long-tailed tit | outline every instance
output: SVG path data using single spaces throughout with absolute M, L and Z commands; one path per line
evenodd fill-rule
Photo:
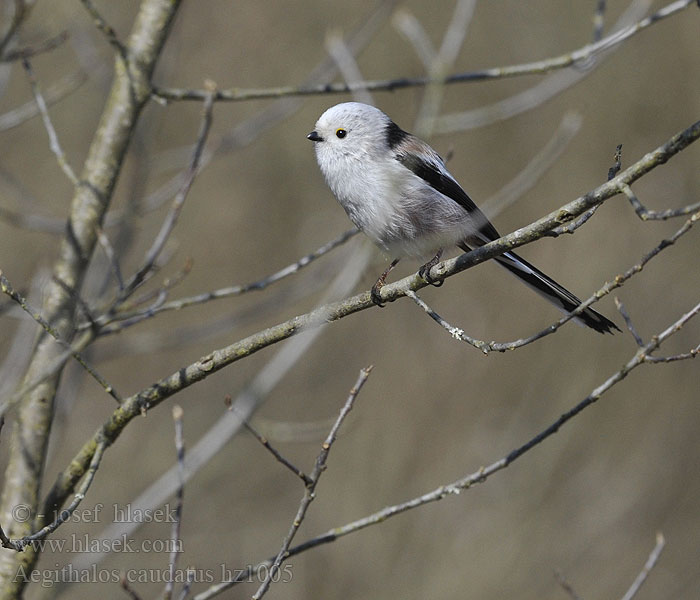
M 430 269 L 439 261 L 443 248 L 457 246 L 466 252 L 500 237 L 497 231 L 448 171 L 442 159 L 427 143 L 404 131 L 379 109 L 362 103 L 348 102 L 331 107 L 323 113 L 307 138 L 313 141 L 318 163 L 327 183 L 353 223 L 394 260 L 372 288 L 372 299 L 379 305 L 381 300 L 379 292 L 389 272 L 402 256 L 425 257 L 434 255 L 433 259 L 421 267 L 419 274 L 431 284 Z M 513 252 L 507 252 L 494 258 L 501 265 L 565 313 L 571 312 L 582 303 L 576 296 Z M 618 329 L 615 324 L 591 308 L 586 308 L 576 320 L 602 333 Z

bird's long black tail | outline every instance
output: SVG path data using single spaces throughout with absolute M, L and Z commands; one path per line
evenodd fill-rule
M 553 304 L 563 312 L 567 314 L 576 309 L 581 303 L 580 299 L 535 267 L 514 253 L 508 252 L 494 259 L 501 265 L 539 294 Z M 586 308 L 575 320 L 601 333 L 613 333 L 613 330 L 621 331 L 612 321 L 591 308 Z

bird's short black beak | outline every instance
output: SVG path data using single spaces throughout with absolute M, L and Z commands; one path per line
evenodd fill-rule
M 325 140 L 315 131 L 313 131 L 306 136 L 306 138 L 314 142 L 321 142 Z

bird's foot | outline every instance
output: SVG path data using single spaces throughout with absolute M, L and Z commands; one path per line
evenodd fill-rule
M 445 282 L 442 280 L 433 278 L 430 274 L 431 269 L 439 262 L 443 252 L 443 249 L 440 249 L 433 258 L 422 266 L 420 268 L 418 272 L 419 276 L 427 282 L 427 283 L 436 287 L 440 287 Z

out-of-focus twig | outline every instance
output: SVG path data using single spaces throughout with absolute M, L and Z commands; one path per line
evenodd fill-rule
M 86 80 L 85 74 L 81 71 L 77 71 L 64 76 L 54 83 L 48 86 L 44 94 L 45 104 L 51 105 L 66 97 L 82 85 Z M 36 101 L 32 100 L 5 113 L 0 116 L 0 132 L 19 126 L 40 113 L 40 111 Z M 31 229 L 31 224 L 26 226 Z
M 645 564 L 633 583 L 622 598 L 622 600 L 632 600 L 636 595 L 652 570 L 655 566 L 665 545 L 665 540 L 663 535 L 660 531 L 656 536 L 656 543 Z
M 481 206 L 482 211 L 490 219 L 503 212 L 533 187 L 538 180 L 552 167 L 565 150 L 581 128 L 582 120 L 580 113 L 569 111 L 563 117 L 556 131 L 545 145 L 516 176 L 491 197 L 486 200 Z
M 31 46 L 27 46 L 9 51 L 0 57 L 0 62 L 9 62 L 28 59 L 39 54 L 52 51 L 65 42 L 69 36 L 67 32 L 61 32 L 61 33 L 35 45 Z
M 180 540 L 181 522 L 183 506 L 185 479 L 185 449 L 183 431 L 183 410 L 179 405 L 175 405 L 172 412 L 175 428 L 175 444 L 178 469 L 179 484 L 176 493 L 176 507 L 171 532 L 171 549 L 168 568 L 169 578 L 168 576 L 163 594 L 163 600 L 171 600 L 174 583 L 176 579 L 175 574 L 175 570 L 180 549 Z
M 75 187 L 79 184 L 78 178 L 66 158 L 58 139 L 57 135 L 50 118 L 47 106 L 42 94 L 30 63 L 28 59 L 24 57 L 22 64 L 28 76 L 33 94 L 43 120 L 45 128 L 49 136 L 50 148 L 55 155 L 59 165 L 62 170 Z

